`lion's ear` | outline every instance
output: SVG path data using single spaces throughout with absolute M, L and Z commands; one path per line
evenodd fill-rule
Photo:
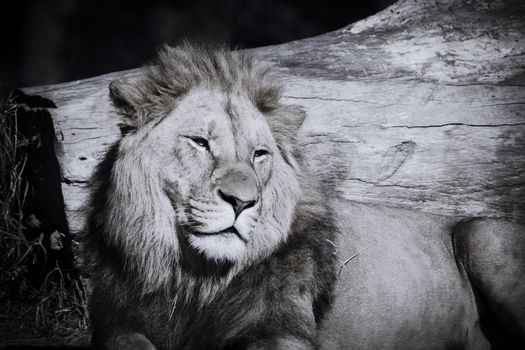
M 295 105 L 288 105 L 285 111 L 285 118 L 286 122 L 290 124 L 296 134 L 302 125 L 303 125 L 306 115 L 305 111 L 300 107 Z
M 142 95 L 136 85 L 131 82 L 127 82 L 115 80 L 109 84 L 109 89 L 111 101 L 120 116 L 122 117 L 123 121 L 121 128 L 121 132 L 124 134 L 138 127 L 140 119 L 139 111 L 142 103 Z
M 280 152 L 283 157 L 290 165 L 295 165 L 293 160 L 297 143 L 297 134 L 305 119 L 306 114 L 302 108 L 298 106 L 284 105 L 274 111 L 272 114 L 268 115 L 268 120 L 270 127 L 278 145 Z
M 297 134 L 305 119 L 306 114 L 301 107 L 294 105 L 283 105 L 267 117 L 271 128 L 274 134 L 280 141 L 284 141 L 293 144 L 295 141 Z

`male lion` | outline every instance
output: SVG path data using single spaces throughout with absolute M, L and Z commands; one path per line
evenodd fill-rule
M 115 82 L 109 86 L 112 102 L 125 122 L 127 133 L 109 152 L 96 171 L 85 235 L 84 250 L 93 288 L 90 304 L 94 346 L 101 349 L 232 349 L 287 348 L 308 349 L 317 347 L 316 327 L 330 304 L 335 273 L 334 233 L 333 221 L 316 186 L 304 175 L 295 140 L 297 130 L 303 122 L 304 114 L 299 108 L 280 104 L 279 88 L 263 69 L 242 53 L 186 45 L 175 49 L 168 47 L 161 51 L 156 63 L 147 67 L 144 78 L 130 84 Z
M 295 136 L 305 117 L 299 108 L 281 104 L 279 89 L 267 72 L 242 53 L 187 46 L 163 49 L 154 65 L 147 66 L 144 77 L 132 83 L 113 82 L 110 87 L 112 102 L 125 123 L 126 134 L 109 152 L 96 171 L 86 227 L 84 251 L 93 287 L 90 303 L 94 346 L 103 349 L 392 349 L 505 348 L 524 340 L 525 328 L 525 232 L 521 226 L 494 220 L 463 220 L 331 199 L 330 210 L 322 192 L 306 173 Z M 330 310 L 334 285 L 336 298 Z M 510 336 L 501 337 L 503 328 Z

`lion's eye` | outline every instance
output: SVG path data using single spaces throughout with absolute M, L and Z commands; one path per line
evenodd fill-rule
M 205 150 L 209 150 L 209 144 L 207 140 L 201 137 L 188 137 L 192 142 L 198 146 L 207 149 Z
M 253 156 L 255 160 L 260 159 L 261 159 L 270 153 L 266 150 L 262 149 L 259 149 L 255 151 Z

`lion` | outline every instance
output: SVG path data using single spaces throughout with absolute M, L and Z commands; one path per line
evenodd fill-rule
M 98 349 L 455 349 L 521 348 L 525 339 L 525 234 L 522 226 L 500 220 L 455 218 L 347 201 L 332 194 L 332 189 L 321 186 L 308 171 L 297 134 L 306 116 L 300 107 L 281 103 L 281 87 L 268 69 L 241 52 L 185 44 L 176 48 L 165 47 L 139 80 L 110 83 L 111 102 L 123 123 L 121 140 L 111 147 L 93 177 L 82 251 L 93 289 L 89 304 L 94 346 Z
M 336 273 L 334 237 L 336 230 L 318 185 L 306 175 L 296 141 L 297 130 L 306 116 L 299 107 L 281 104 L 280 89 L 265 67 L 241 52 L 186 44 L 177 48 L 164 47 L 154 63 L 146 67 L 144 77 L 134 82 L 111 82 L 110 96 L 115 109 L 123 121 L 124 136 L 108 152 L 94 174 L 83 244 L 83 250 L 93 290 L 88 305 L 93 327 L 92 342 L 97 349 L 242 349 L 283 348 L 312 349 L 318 347 L 317 326 L 330 306 Z

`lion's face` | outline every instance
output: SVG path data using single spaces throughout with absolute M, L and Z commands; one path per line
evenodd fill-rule
M 283 159 L 265 116 L 257 109 L 246 95 L 238 91 L 226 93 L 217 89 L 195 88 L 178 100 L 175 108 L 164 118 L 125 137 L 121 144 L 120 154 L 134 155 L 121 157 L 120 162 L 129 161 L 135 164 L 122 164 L 122 168 L 137 168 L 149 174 L 143 179 L 148 190 L 140 199 L 144 205 L 155 207 L 144 211 L 158 212 L 153 216 L 170 216 L 171 220 L 164 220 L 163 233 L 151 232 L 163 236 L 162 240 L 178 249 L 182 240 L 209 259 L 244 264 L 271 253 L 287 236 L 299 190 L 295 169 Z

